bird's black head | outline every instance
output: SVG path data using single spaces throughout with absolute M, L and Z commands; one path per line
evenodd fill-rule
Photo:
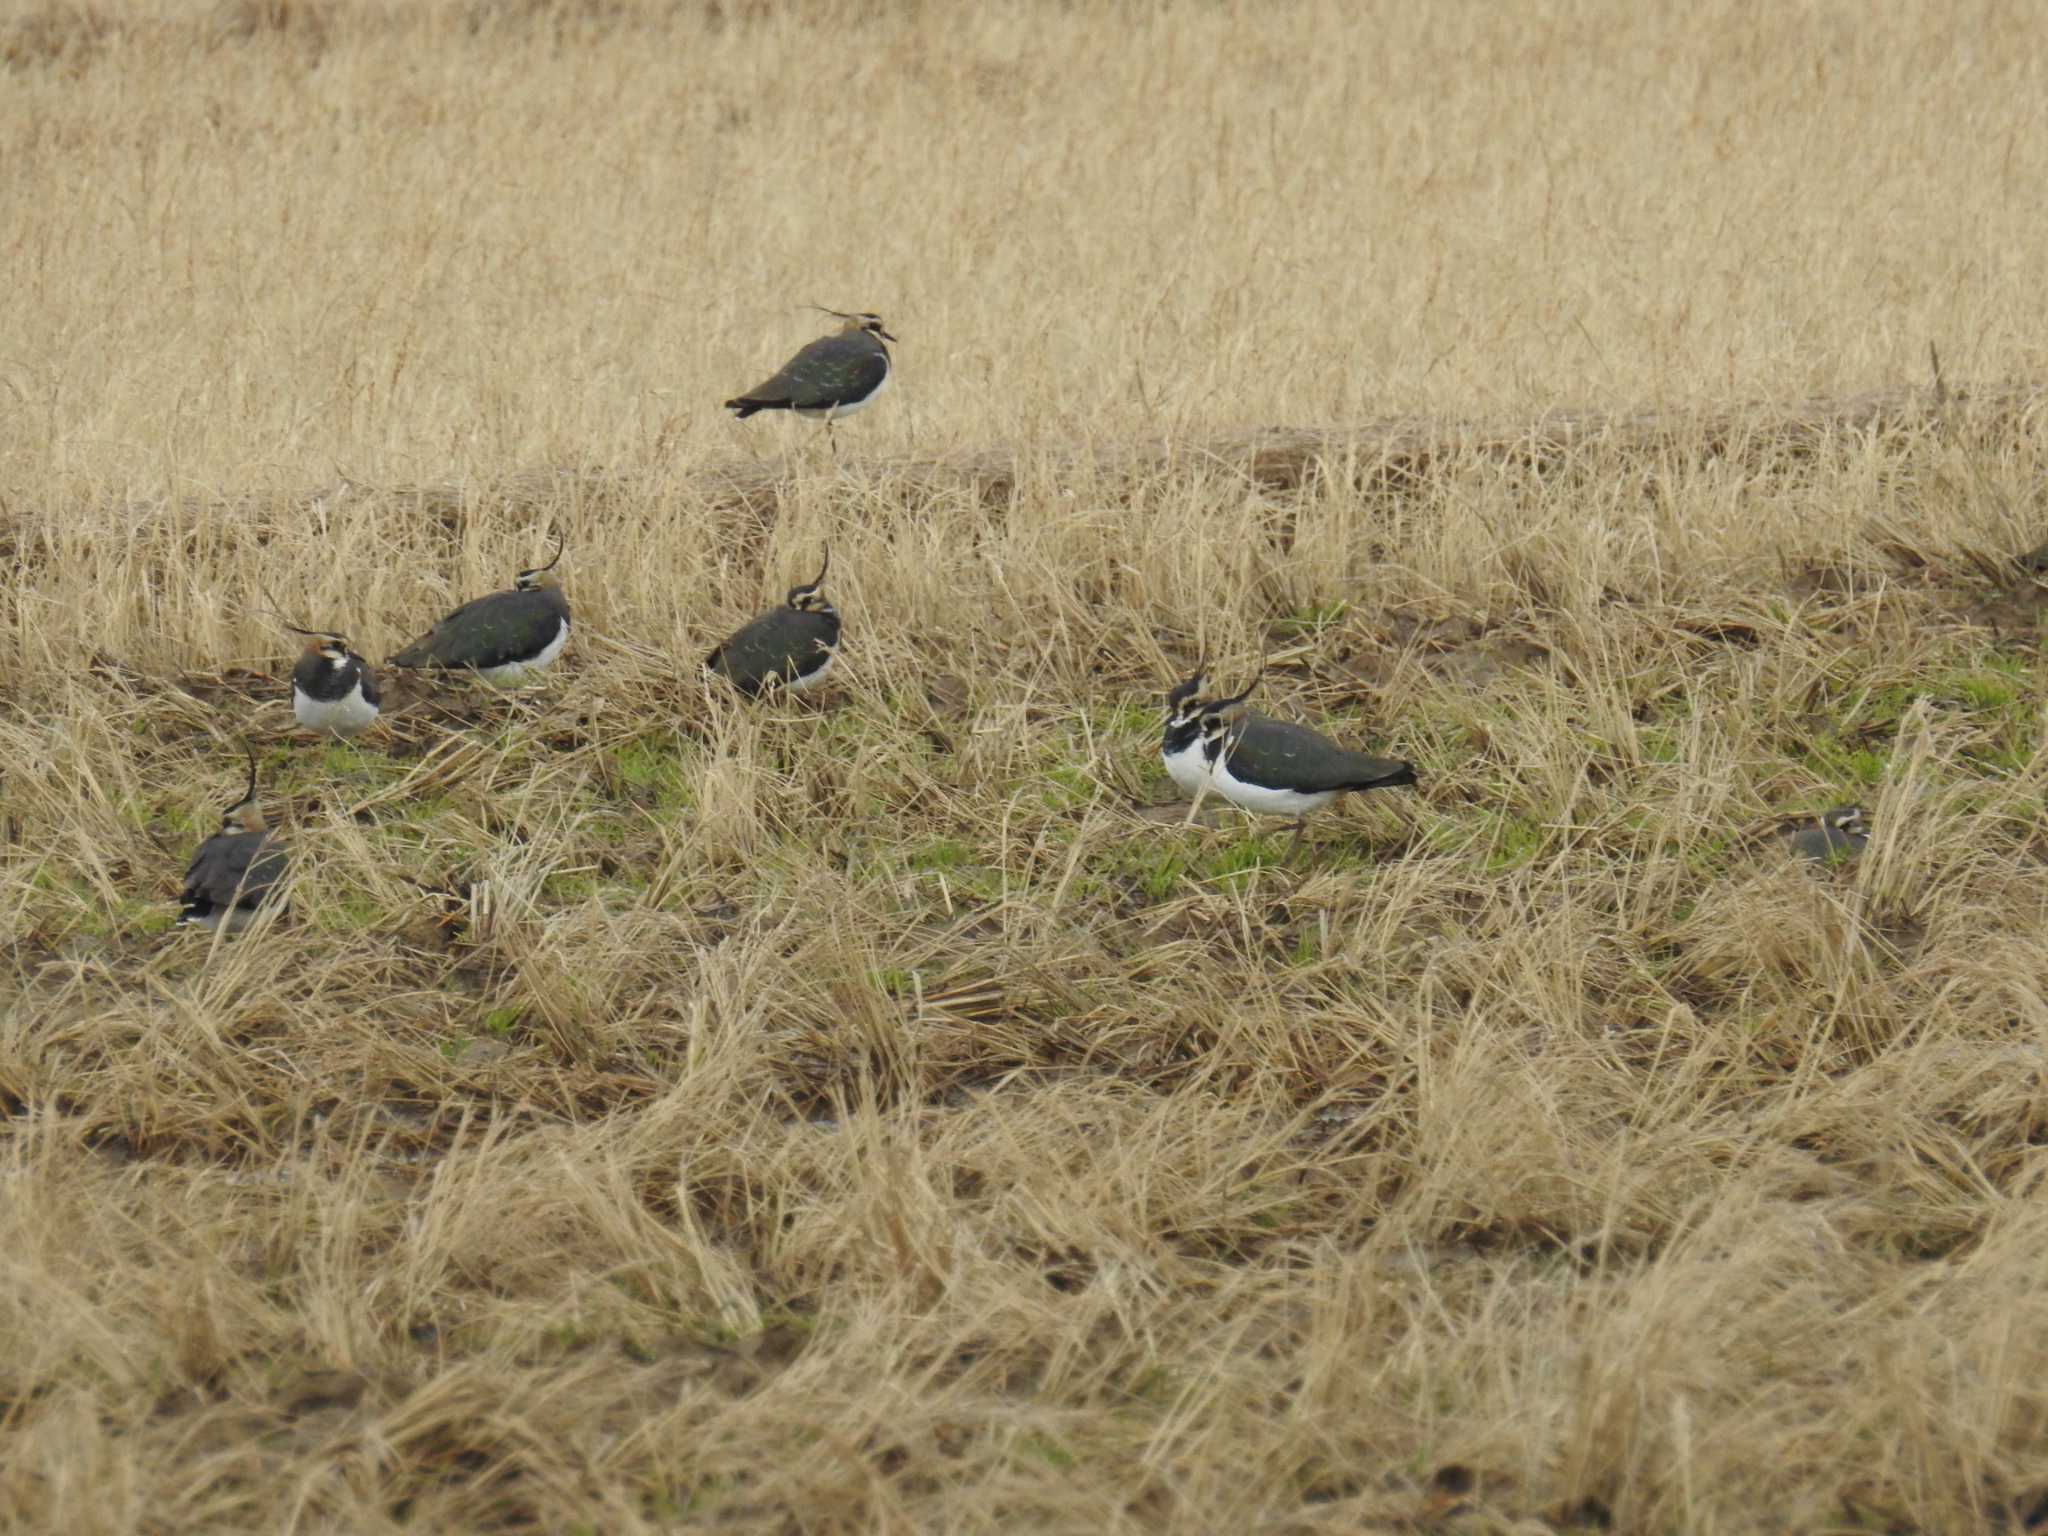
M 1169 690 L 1166 696 L 1169 727 L 1182 726 L 1198 718 L 1202 714 L 1204 702 L 1199 695 L 1207 680 L 1206 669 L 1200 664 L 1192 676 Z
M 1821 826 L 1848 839 L 1859 841 L 1867 840 L 1869 834 L 1864 810 L 1859 804 L 1831 808 L 1820 817 Z
M 898 339 L 887 331 L 883 318 L 872 312 L 844 312 L 813 306 L 846 322 L 841 334 L 865 333 L 887 342 L 896 343 Z
M 336 632 L 314 631 L 286 623 L 285 627 L 290 631 L 306 638 L 305 652 L 317 655 L 330 664 L 337 665 L 345 663 L 350 658 L 351 650 L 349 636 Z
M 1200 738 L 1203 756 L 1209 763 L 1214 764 L 1227 743 L 1242 724 L 1248 713 L 1247 706 L 1241 700 L 1220 706 L 1211 706 L 1200 718 Z
M 817 577 L 809 582 L 792 587 L 787 594 L 786 600 L 787 606 L 799 612 L 828 614 L 836 612 L 834 606 L 823 594 L 821 589 L 829 568 L 829 545 L 824 550 L 824 563 Z
M 1243 723 L 1249 712 L 1245 701 L 1263 677 L 1263 663 L 1250 683 L 1237 695 L 1208 701 L 1200 705 L 1201 737 L 1205 756 L 1213 761 L 1225 742 Z
M 559 586 L 559 578 L 550 574 L 558 563 L 565 547 L 565 534 L 557 527 L 556 534 L 556 545 L 553 557 L 545 566 L 520 571 L 515 579 L 514 588 L 520 591 L 530 591 L 552 586 Z
M 318 655 L 328 663 L 338 665 L 347 661 L 351 653 L 349 636 L 338 632 L 313 630 L 293 623 L 273 608 L 269 611 L 282 625 L 287 632 L 306 638 L 305 652 Z
M 245 748 L 248 760 L 248 783 L 244 794 L 223 811 L 222 832 L 231 834 L 238 832 L 259 832 L 265 829 L 264 817 L 255 802 L 257 786 L 257 760 L 253 748 Z

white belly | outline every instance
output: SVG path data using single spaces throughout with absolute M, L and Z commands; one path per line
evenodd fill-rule
M 295 686 L 293 690 L 293 710 L 299 724 L 307 729 L 327 732 L 340 737 L 352 737 L 365 729 L 378 717 L 378 706 L 363 698 L 360 680 L 349 694 L 338 700 L 324 701 L 315 699 Z
M 1249 811 L 1292 816 L 1303 816 L 1328 804 L 1339 793 L 1333 790 L 1310 793 L 1287 789 L 1273 789 L 1243 782 L 1232 775 L 1226 760 L 1219 762 L 1214 771 L 1213 790 L 1231 803 Z
M 478 668 L 479 674 L 486 682 L 498 687 L 513 687 L 521 684 L 557 659 L 566 645 L 570 627 L 567 621 L 562 621 L 553 639 L 533 658 L 492 667 Z
M 209 932 L 214 932 L 224 928 L 230 935 L 240 933 L 256 920 L 257 910 L 237 906 L 225 911 L 217 909 L 207 915 L 181 914 L 177 926 L 194 926 Z
M 795 414 L 810 419 L 835 420 L 855 414 L 874 401 L 887 387 L 893 374 L 893 364 L 885 373 L 880 383 L 867 395 L 856 401 L 844 402 L 830 407 L 816 408 L 798 408 Z
M 793 694 L 801 694 L 819 686 L 831 671 L 836 659 L 836 650 L 828 649 L 823 664 L 808 674 L 795 677 L 789 680 L 787 684 L 788 690 Z
M 1178 752 L 1170 754 L 1162 749 L 1161 758 L 1172 780 L 1182 793 L 1191 798 L 1197 794 L 1207 776 L 1207 769 L 1202 756 L 1200 742 L 1198 738 Z

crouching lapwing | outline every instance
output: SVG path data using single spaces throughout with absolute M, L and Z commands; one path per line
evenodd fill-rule
M 294 716 L 302 727 L 344 738 L 357 736 L 378 718 L 382 696 L 373 670 L 365 658 L 353 651 L 345 634 L 307 630 L 286 621 L 284 627 L 307 642 L 290 678 Z
M 1248 811 L 1293 816 L 1297 825 L 1284 859 L 1291 859 L 1303 835 L 1307 816 L 1346 792 L 1414 785 L 1418 781 L 1411 763 L 1374 757 L 1345 748 L 1305 726 L 1277 720 L 1247 708 L 1245 702 L 1264 670 L 1238 695 L 1203 702 L 1196 697 L 1203 679 L 1199 674 L 1170 693 L 1171 714 L 1162 748 L 1170 774 L 1199 801 L 1210 789 L 1228 802 Z M 1185 744 L 1189 713 L 1195 716 L 1200 764 L 1197 770 Z
M 840 616 L 821 590 L 829 565 L 829 545 L 818 577 L 788 590 L 784 605 L 752 619 L 707 655 L 704 665 L 708 673 L 723 676 L 749 698 L 777 685 L 800 694 L 820 684 L 833 665 L 841 630 Z
M 268 831 L 260 809 L 256 806 L 257 768 L 254 751 L 249 751 L 249 781 L 246 793 L 224 811 L 222 829 L 205 840 L 196 851 L 186 873 L 181 896 L 180 924 L 238 932 L 253 920 L 259 908 L 276 898 L 282 903 L 287 860 L 282 844 Z
M 1788 829 L 1787 846 L 1797 856 L 1823 863 L 1845 863 L 1859 856 L 1870 841 L 1864 810 L 1856 804 L 1831 808 L 1810 821 Z
M 555 554 L 546 566 L 519 572 L 511 590 L 493 593 L 464 604 L 435 624 L 429 633 L 390 659 L 389 665 L 401 668 L 471 669 L 493 686 L 515 687 L 554 661 L 561 653 L 570 633 L 570 609 L 556 576 L 550 574 L 563 553 L 564 539 L 558 530 Z
M 724 403 L 740 420 L 763 410 L 790 410 L 801 416 L 826 421 L 829 441 L 831 422 L 864 408 L 888 384 L 893 366 L 887 344 L 896 341 L 877 314 L 823 311 L 847 322 L 838 332 L 816 339 L 799 350 L 775 375 L 754 389 Z

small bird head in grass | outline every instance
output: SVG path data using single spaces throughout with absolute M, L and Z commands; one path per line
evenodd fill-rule
M 888 331 L 882 317 L 872 312 L 843 312 L 813 305 L 812 308 L 846 322 L 839 334 L 844 335 L 862 332 L 892 344 L 900 344 L 898 338 Z
M 1180 727 L 1199 720 L 1205 704 L 1200 695 L 1207 681 L 1206 668 L 1199 663 L 1194 674 L 1168 691 L 1166 700 L 1169 729 Z
M 519 571 L 516 576 L 513 589 L 519 591 L 536 591 L 544 588 L 559 589 L 561 585 L 560 577 L 554 573 L 565 549 L 566 534 L 559 526 L 556 530 L 556 547 L 550 560 L 545 566 Z
M 1246 687 L 1236 695 L 1199 702 L 1198 709 L 1204 758 L 1213 765 L 1223 753 L 1231 737 L 1243 726 L 1250 716 L 1247 700 L 1263 678 L 1264 668 L 1263 663 Z
M 245 832 L 258 833 L 266 831 L 266 820 L 257 802 L 258 764 L 254 748 L 245 748 L 247 760 L 248 780 L 243 794 L 225 808 L 222 814 L 221 834 L 228 835 Z
M 830 554 L 828 545 L 823 552 L 823 563 L 817 576 L 810 581 L 791 587 L 786 594 L 786 605 L 799 613 L 836 614 L 836 609 L 823 592 L 823 584 L 829 571 Z

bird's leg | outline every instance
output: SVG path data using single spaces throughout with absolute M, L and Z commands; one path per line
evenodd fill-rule
M 1296 818 L 1294 833 L 1283 856 L 1282 867 L 1290 865 L 1296 852 L 1301 844 L 1307 817 L 1303 815 Z

